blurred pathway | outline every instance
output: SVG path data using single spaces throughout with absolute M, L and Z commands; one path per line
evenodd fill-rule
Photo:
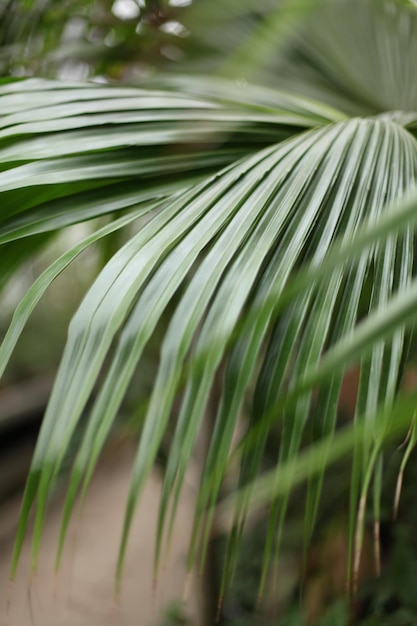
M 8 576 L 18 509 L 17 501 L 0 508 L 0 626 L 156 626 L 163 623 L 164 610 L 172 601 L 182 598 L 185 582 L 185 557 L 191 530 L 194 490 L 187 485 L 180 505 L 170 554 L 154 595 L 152 593 L 152 564 L 160 485 L 160 476 L 157 469 L 153 471 L 136 513 L 129 543 L 119 606 L 114 606 L 112 600 L 115 567 L 133 458 L 133 450 L 130 444 L 124 444 L 121 448 L 107 452 L 93 480 L 82 517 L 75 513 L 70 529 L 60 571 L 55 581 L 53 567 L 59 532 L 62 498 L 57 498 L 50 507 L 40 554 L 39 570 L 35 577 L 30 575 L 30 540 L 26 540 L 16 579 L 11 589 L 9 610 L 6 614 Z M 194 577 L 190 585 L 187 613 L 192 617 L 193 626 L 199 626 L 198 610 L 200 605 L 198 583 Z

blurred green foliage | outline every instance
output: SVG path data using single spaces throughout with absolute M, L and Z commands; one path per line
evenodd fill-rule
M 183 8 L 172 6 L 167 2 L 152 0 L 146 2 L 103 0 L 11 0 L 0 4 L 0 74 L 26 76 L 30 75 L 80 79 L 99 76 L 114 80 L 138 78 L 168 58 L 166 49 L 178 36 L 167 30 L 165 25 L 176 21 Z

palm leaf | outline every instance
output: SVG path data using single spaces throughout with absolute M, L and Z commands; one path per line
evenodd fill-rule
M 387 210 L 417 185 L 417 144 L 415 133 L 417 95 L 408 82 L 414 74 L 408 59 L 398 80 L 395 61 L 414 46 L 415 13 L 366 2 L 363 9 L 353 0 L 343 8 L 343 29 L 329 6 L 297 46 L 311 52 L 312 92 L 321 93 L 327 102 L 341 102 L 344 111 L 359 110 L 370 117 L 346 119 L 346 114 L 314 100 L 271 89 L 243 87 L 237 99 L 235 84 L 219 80 L 183 79 L 153 81 L 146 89 L 72 84 L 34 80 L 5 82 L 0 87 L 0 142 L 1 244 L 13 260 L 10 273 L 60 228 L 107 214 L 118 218 L 60 257 L 35 284 L 18 309 L 0 352 L 0 369 L 4 368 L 24 323 L 49 283 L 85 246 L 143 215 L 139 229 L 105 266 L 83 300 L 70 325 L 68 339 L 44 419 L 25 493 L 13 564 L 14 574 L 32 506 L 37 499 L 34 552 L 36 562 L 48 498 L 76 429 L 97 384 L 97 390 L 71 474 L 58 553 L 59 562 L 71 513 L 78 492 L 86 493 L 95 466 L 135 370 L 143 366 L 143 356 L 156 328 L 164 329 L 158 372 L 147 411 L 132 476 L 117 572 L 120 581 L 134 509 L 170 420 L 175 428 L 164 480 L 157 534 L 156 570 L 165 536 L 169 539 L 186 470 L 218 376 L 222 375 L 213 430 L 198 496 L 189 563 L 195 562 L 200 537 L 207 544 L 239 414 L 246 402 L 251 405 L 247 435 L 239 449 L 240 476 L 224 581 L 232 575 L 248 511 L 252 507 L 266 443 L 273 426 L 283 429 L 275 474 L 268 482 L 270 511 L 262 585 L 279 539 L 292 485 L 308 476 L 307 461 L 297 465 L 307 422 L 313 419 L 320 457 L 315 455 L 306 516 L 306 538 L 310 536 L 318 509 L 323 472 L 334 456 L 330 442 L 336 426 L 336 406 L 344 370 L 360 360 L 361 378 L 354 430 L 336 450 L 355 448 L 351 500 L 352 521 L 357 517 L 355 570 L 360 552 L 363 512 L 371 482 L 375 476 L 375 512 L 378 517 L 383 445 L 392 434 L 392 421 L 401 402 L 396 397 L 407 347 L 407 331 L 415 321 L 414 239 L 415 197 L 398 210 Z M 347 68 L 345 51 L 352 35 L 346 24 L 375 14 L 377 27 L 352 53 L 359 56 L 377 40 L 380 56 L 371 52 L 366 63 Z M 380 60 L 394 63 L 382 85 L 377 80 Z M 178 416 L 173 412 L 174 400 L 183 393 Z M 324 18 L 330 26 L 322 35 L 317 27 Z M 407 35 L 398 42 L 397 30 L 402 23 Z M 331 69 L 325 49 L 336 51 Z M 99 375 L 108 357 L 109 365 L 99 383 Z M 385 112 L 399 105 L 407 113 Z M 285 473 L 284 487 L 276 487 Z
M 322 2 L 288 44 L 287 49 L 277 60 L 276 72 L 281 78 L 280 84 L 298 93 L 306 94 L 353 114 L 368 114 L 379 111 L 414 111 L 416 107 L 416 69 L 413 60 L 417 51 L 416 46 L 417 12 L 415 6 L 405 6 L 406 2 L 397 1 L 391 2 L 376 0 L 352 0 L 337 2 L 328 1 Z

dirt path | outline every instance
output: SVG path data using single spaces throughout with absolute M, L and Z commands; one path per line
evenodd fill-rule
M 155 626 L 163 623 L 164 609 L 174 600 L 181 599 L 185 583 L 185 557 L 191 529 L 194 489 L 190 486 L 186 487 L 180 506 L 170 556 L 158 583 L 156 594 L 152 594 L 152 564 L 160 485 L 160 477 L 157 470 L 153 471 L 139 506 L 132 529 L 124 574 L 120 604 L 116 607 L 112 601 L 115 566 L 132 463 L 133 451 L 129 445 L 116 453 L 107 453 L 94 479 L 82 517 L 76 514 L 70 529 L 61 569 L 57 578 L 54 578 L 53 567 L 59 531 L 62 501 L 59 497 L 50 508 L 44 534 L 38 573 L 34 576 L 30 576 L 30 540 L 26 541 L 18 573 L 11 590 L 9 609 L 6 613 L 8 577 L 17 513 L 17 504 L 0 509 L 0 626 Z M 192 618 L 193 625 L 199 626 L 200 594 L 195 576 L 191 581 L 187 611 Z

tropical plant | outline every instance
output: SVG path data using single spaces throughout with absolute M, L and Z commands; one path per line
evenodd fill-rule
M 308 542 L 316 519 L 325 467 L 341 455 L 353 450 L 350 522 L 353 588 L 358 570 L 368 493 L 373 483 L 373 510 L 377 531 L 386 440 L 410 431 L 405 461 L 415 440 L 415 396 L 400 391 L 416 314 L 415 243 L 417 156 L 417 13 L 402 2 L 353 1 L 314 3 L 295 34 L 282 40 L 278 56 L 262 75 L 285 86 L 285 91 L 228 79 L 158 78 L 139 87 L 70 83 L 38 79 L 3 79 L 0 86 L 1 285 L 5 285 L 21 266 L 66 226 L 91 220 L 91 234 L 67 251 L 39 276 L 18 307 L 0 349 L 0 369 L 2 373 L 31 312 L 52 281 L 88 246 L 129 225 L 130 238 L 102 269 L 75 313 L 42 427 L 26 487 L 13 564 L 14 574 L 32 506 L 37 500 L 34 539 L 34 562 L 38 553 L 47 500 L 88 401 L 92 399 L 70 477 L 57 561 L 61 555 L 67 526 L 77 493 L 85 496 L 93 472 L 129 384 L 156 329 L 163 329 L 159 368 L 144 419 L 127 506 L 117 576 L 120 580 L 133 511 L 169 424 L 174 424 L 162 493 L 155 563 L 157 569 L 164 537 L 169 537 L 184 476 L 211 397 L 216 409 L 197 505 L 188 565 L 195 563 L 200 538 L 206 546 L 231 450 L 233 436 L 243 405 L 247 415 L 247 433 L 234 455 L 240 462 L 239 491 L 234 501 L 224 585 L 232 571 L 250 508 L 268 503 L 270 509 L 261 589 L 279 539 L 292 486 L 309 479 L 304 532 Z M 336 434 L 338 397 L 346 368 L 360 363 L 360 379 L 354 426 Z M 282 432 L 276 466 L 272 473 L 258 479 L 268 435 L 278 424 Z M 312 449 L 302 452 L 308 423 Z M 173 409 L 179 396 L 182 401 L 177 415 Z M 229 499 L 220 510 L 229 511 Z

